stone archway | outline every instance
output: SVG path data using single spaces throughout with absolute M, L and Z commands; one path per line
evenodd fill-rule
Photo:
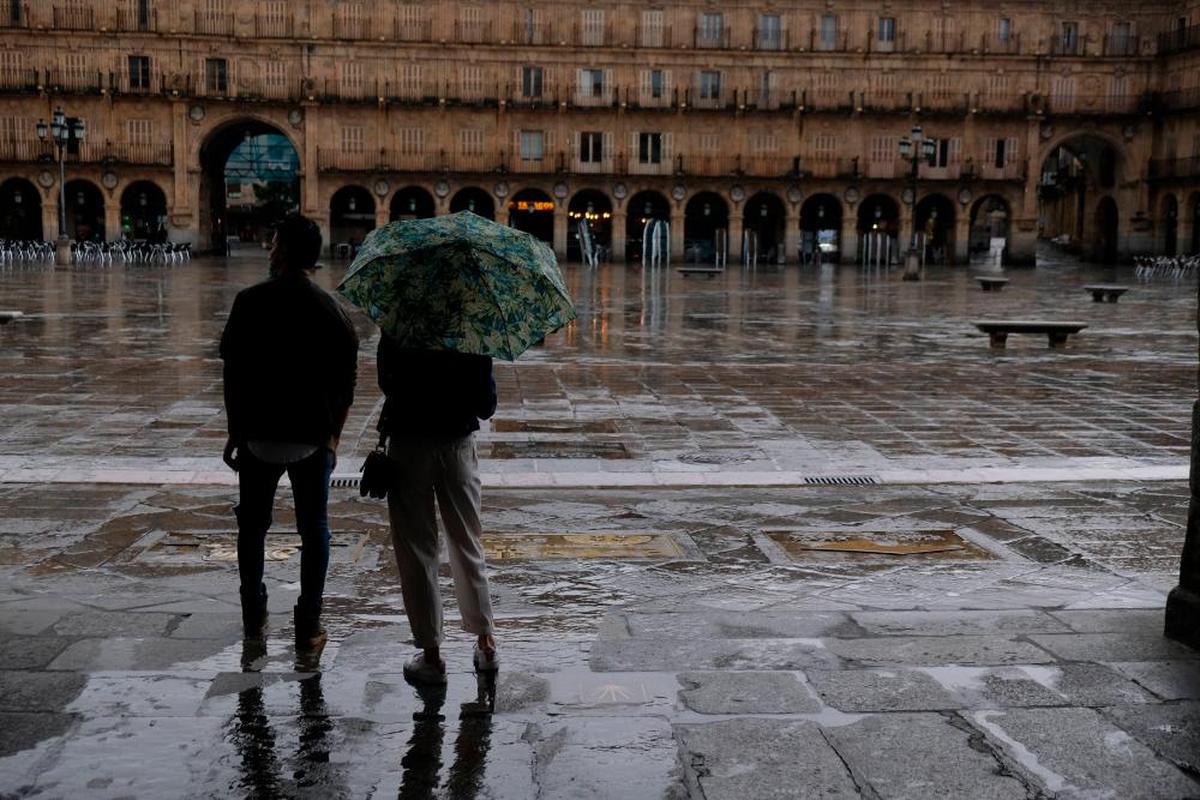
M 1166 194 L 1160 202 L 1159 219 L 1160 238 L 1158 250 L 1164 255 L 1171 256 L 1177 255 L 1178 249 L 1179 208 L 1177 198 L 1172 194 Z
M 13 177 L 0 184 L 0 239 L 41 241 L 46 238 L 43 225 L 43 207 L 41 194 L 31 181 L 19 177 Z
M 152 181 L 142 180 L 130 184 L 121 195 L 121 230 L 123 238 L 156 242 L 164 242 L 168 239 L 167 224 L 167 198 L 162 189 Z
M 586 225 L 593 244 L 597 249 L 597 256 L 600 261 L 611 260 L 613 226 L 612 219 L 612 204 L 607 195 L 597 189 L 584 189 L 576 193 L 570 200 L 568 206 L 568 215 L 570 227 L 567 240 L 567 261 L 583 261 L 579 226 Z
M 491 194 L 479 187 L 466 187 L 457 192 L 451 199 L 449 205 L 450 214 L 462 211 L 469 211 L 490 220 L 495 220 L 495 203 Z
M 671 216 L 670 203 L 663 194 L 649 189 L 634 194 L 626 204 L 626 227 L 625 236 L 626 262 L 632 264 L 640 262 L 642 258 L 643 242 L 647 223 L 653 220 L 661 220 L 670 224 Z
M 297 146 L 281 127 L 255 117 L 239 117 L 222 122 L 206 135 L 197 153 L 201 172 L 199 206 L 199 249 L 227 255 L 230 241 L 263 243 L 268 242 L 274 226 L 283 216 L 299 207 L 301 192 L 299 172 L 300 158 Z
M 835 195 L 827 193 L 818 193 L 806 198 L 800 210 L 801 238 L 801 257 L 805 262 L 826 263 L 836 263 L 840 260 L 843 211 L 841 202 Z
M 1102 195 L 1115 193 L 1125 166 L 1120 145 L 1103 135 L 1093 132 L 1073 132 L 1056 140 L 1043 150 L 1037 193 L 1039 237 L 1084 257 L 1107 251 L 1111 244 L 1104 240 L 1108 232 L 1096 226 L 1102 212 L 1092 204 Z M 1119 248 L 1119 243 L 1112 243 L 1110 247 Z
M 546 192 L 535 188 L 526 188 L 513 195 L 508 203 L 510 226 L 528 233 L 553 246 L 555 201 Z
M 1189 198 L 1185 212 L 1190 220 L 1190 242 L 1189 253 L 1193 255 L 1200 255 L 1200 192 L 1195 192 Z
M 756 237 L 759 260 L 765 263 L 786 263 L 786 210 L 782 199 L 770 191 L 760 191 L 746 201 L 743 219 L 743 230 L 750 232 Z
M 370 191 L 364 187 L 352 184 L 341 187 L 333 194 L 330 201 L 330 250 L 335 255 L 352 254 L 376 225 L 375 200 Z
M 1002 265 L 1009 263 L 1009 255 L 1012 214 L 1008 201 L 1002 195 L 990 194 L 979 198 L 971 207 L 968 247 L 969 260 L 974 261 L 983 261 L 987 259 L 994 243 L 1003 242 Z
M 859 239 L 858 257 L 861 262 L 879 264 L 895 262 L 900 259 L 899 238 L 900 214 L 898 203 L 889 195 L 878 193 L 869 196 L 862 200 L 858 207 L 856 228 Z
M 76 179 L 67 182 L 65 187 L 66 201 L 66 229 L 69 237 L 77 241 L 102 241 L 106 240 L 105 221 L 105 201 L 101 189 L 89 180 Z
M 1119 211 L 1115 200 L 1110 196 L 1104 196 L 1098 202 L 1095 210 L 1094 223 L 1097 234 L 1096 240 L 1090 250 L 1092 259 L 1104 263 L 1116 263 L 1118 255 Z
M 389 221 L 398 221 L 430 218 L 436 215 L 436 204 L 432 195 L 422 187 L 416 186 L 408 186 L 397 191 L 392 197 L 389 208 Z
M 711 265 L 718 262 L 718 255 L 723 256 L 728 252 L 728 243 L 726 239 L 729 225 L 729 207 L 721 196 L 713 192 L 701 192 L 692 197 L 685 207 L 684 226 L 684 262 Z
M 925 263 L 944 264 L 953 264 L 955 251 L 956 211 L 953 201 L 943 195 L 935 193 L 921 197 L 914 210 L 914 240 L 920 242 L 924 250 Z

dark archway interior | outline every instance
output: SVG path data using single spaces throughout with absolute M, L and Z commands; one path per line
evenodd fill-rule
M 513 196 L 509 203 L 510 226 L 528 233 L 549 244 L 553 244 L 555 203 L 546 193 L 535 189 L 525 189 Z
M 783 201 L 777 196 L 768 192 L 760 192 L 751 197 L 746 203 L 743 221 L 744 231 L 751 231 L 757 239 L 758 257 L 760 262 L 771 263 L 781 262 L 785 259 L 786 225 L 786 212 Z
M 200 150 L 201 181 L 200 194 L 200 248 L 223 254 L 227 253 L 230 239 L 242 242 L 267 242 L 276 223 L 286 214 L 298 208 L 300 195 L 299 156 L 289 140 L 279 129 L 257 120 L 245 119 L 223 126 L 212 133 Z
M 985 259 L 989 255 L 992 239 L 1004 239 L 1006 243 L 1004 259 L 1001 263 L 1007 263 L 1008 255 L 1008 242 L 1011 220 L 1011 211 L 1008 204 L 1003 197 L 996 195 L 987 195 L 975 202 L 971 211 L 968 249 L 970 258 Z
M 1068 139 L 1051 151 L 1041 165 L 1039 182 L 1037 187 L 1041 238 L 1048 239 L 1071 251 L 1083 253 L 1083 243 L 1089 238 L 1087 209 L 1090 199 L 1116 186 L 1120 166 L 1116 150 L 1106 140 L 1093 135 L 1084 134 Z M 1098 230 L 1092 240 L 1097 240 L 1104 234 Z
M 582 233 L 581 227 L 586 226 L 600 261 L 607 261 L 611 253 L 612 245 L 612 203 L 604 193 L 596 190 L 581 190 L 572 197 L 568 205 L 569 228 L 567 243 L 567 256 L 569 261 L 583 261 L 583 255 L 581 239 Z
M 0 239 L 42 241 L 45 237 L 43 227 L 41 194 L 31 182 L 21 178 L 11 178 L 0 185 Z
M 841 244 L 840 239 L 843 215 L 841 202 L 831 194 L 816 194 L 806 199 L 801 207 L 800 218 L 802 235 L 801 244 L 801 257 L 805 262 L 820 261 L 837 261 L 840 257 Z
M 896 202 L 888 195 L 876 194 L 868 197 L 860 203 L 857 215 L 857 230 L 860 235 L 872 232 L 881 232 L 893 237 L 899 236 L 899 208 Z
M 669 200 L 663 195 L 653 191 L 644 191 L 631 196 L 626 207 L 626 263 L 636 263 L 642 260 L 643 240 L 647 223 L 652 220 L 662 220 L 669 223 L 671 217 Z
M 95 184 L 85 180 L 73 180 L 66 183 L 66 224 L 68 235 L 78 241 L 104 241 L 106 237 L 105 226 L 105 204 L 102 192 Z
M 722 238 L 727 234 L 729 219 L 728 206 L 720 196 L 711 192 L 699 193 L 689 201 L 685 209 L 684 238 L 684 263 L 711 264 L 716 262 L 718 250 L 722 245 Z M 723 250 L 728 253 L 728 243 L 725 241 Z
M 490 220 L 495 220 L 495 204 L 491 195 L 484 190 L 476 187 L 468 187 L 461 190 L 452 197 L 449 206 L 450 213 L 456 213 L 462 211 L 469 211 Z
M 414 219 L 424 219 L 433 217 L 436 213 L 436 206 L 433 197 L 424 189 L 414 186 L 402 188 L 391 199 L 389 217 L 390 221 L 400 221 Z
M 1111 197 L 1107 196 L 1101 199 L 1097 205 L 1095 215 L 1095 223 L 1097 234 L 1096 241 L 1093 252 L 1093 257 L 1103 263 L 1116 263 L 1118 251 L 1118 233 L 1119 217 L 1116 203 Z
M 1178 251 L 1178 219 L 1179 215 L 1178 202 L 1174 195 L 1167 195 L 1162 202 L 1161 218 L 1163 229 L 1163 238 L 1162 245 L 1164 254 L 1169 256 L 1176 255 Z
M 123 238 L 156 242 L 165 242 L 167 238 L 167 198 L 161 188 L 149 181 L 138 181 L 126 188 L 121 197 L 121 228 Z
M 1193 255 L 1200 255 L 1200 193 L 1195 193 L 1188 199 L 1188 208 L 1191 215 L 1191 230 L 1190 253 Z
M 923 244 L 926 263 L 948 264 L 953 263 L 954 258 L 956 210 L 952 201 L 940 194 L 932 194 L 921 199 L 914 210 L 915 233 Z
M 351 185 L 341 188 L 332 196 L 330 204 L 330 250 L 336 254 L 340 245 L 348 245 L 351 253 L 362 243 L 368 233 L 376 227 L 375 199 L 365 187 Z

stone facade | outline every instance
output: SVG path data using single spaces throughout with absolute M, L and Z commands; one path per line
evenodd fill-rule
M 53 149 L 37 140 L 34 124 L 58 106 L 88 122 L 88 138 L 67 158 L 68 203 L 102 216 L 106 238 L 120 236 L 123 213 L 161 191 L 171 238 L 208 250 L 220 236 L 221 161 L 244 135 L 276 131 L 289 138 L 299 157 L 301 211 L 318 219 L 332 245 L 396 216 L 492 206 L 496 219 L 542 207 L 544 233 L 563 256 L 570 252 L 572 213 L 595 215 L 614 261 L 636 256 L 646 216 L 667 218 L 675 257 L 719 227 L 726 229 L 730 258 L 739 257 L 747 230 L 770 259 L 793 261 L 818 229 L 838 232 L 840 258 L 859 258 L 863 231 L 885 230 L 900 241 L 937 227 L 945 259 L 964 264 L 991 215 L 1007 235 L 1010 262 L 1031 262 L 1036 238 L 1062 230 L 1083 241 L 1109 235 L 1114 256 L 1196 248 L 1200 195 L 1200 2 L 930 2 L 677 2 L 661 5 L 615 2 L 358 2 L 351 0 L 56 0 L 5 3 L 0 21 L 0 210 L 12 208 L 13 189 L 39 207 L 45 239 L 57 229 L 60 190 Z M 1072 193 L 1038 204 L 1047 158 L 1062 145 L 1074 156 Z M 915 124 L 940 141 L 934 166 L 922 165 L 915 186 L 897 145 Z

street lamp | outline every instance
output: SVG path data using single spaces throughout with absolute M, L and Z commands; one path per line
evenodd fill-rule
M 917 201 L 917 188 L 919 165 L 922 160 L 932 163 L 937 151 L 937 139 L 925 137 L 921 125 L 914 125 L 909 135 L 901 138 L 899 148 L 902 159 L 909 162 L 909 202 L 914 212 Z M 920 280 L 919 258 L 915 245 L 915 229 L 910 239 L 910 245 L 905 258 L 904 280 Z
M 36 131 L 39 139 L 44 142 L 49 141 L 57 148 L 60 171 L 59 182 L 60 191 L 59 206 L 59 232 L 56 250 L 56 263 L 63 266 L 70 264 L 70 239 L 67 234 L 66 227 L 65 158 L 68 145 L 71 140 L 82 142 L 86 137 L 87 130 L 85 120 L 78 118 L 68 118 L 61 106 L 54 110 L 49 124 L 41 118 L 36 124 Z

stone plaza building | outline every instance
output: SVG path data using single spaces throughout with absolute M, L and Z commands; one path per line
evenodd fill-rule
M 678 0 L 663 3 L 482 0 L 4 0 L 0 4 L 0 238 L 55 238 L 62 202 L 67 233 L 77 238 L 165 237 L 206 251 L 264 237 L 263 209 L 294 206 L 319 221 L 334 254 L 346 254 L 373 227 L 388 221 L 468 209 L 531 231 L 552 243 L 562 257 L 578 258 L 589 234 L 601 257 L 617 262 L 640 259 L 648 221 L 657 220 L 674 258 L 706 262 L 752 250 L 768 261 L 890 259 L 916 235 L 930 258 L 962 265 L 1002 237 L 1008 263 L 1032 263 L 1037 237 L 1052 238 L 1098 260 L 1200 250 L 1200 0 L 996 1 Z M 60 185 L 57 148 L 38 136 L 37 125 L 61 107 L 71 130 L 86 129 L 63 145 L 65 186 Z M 921 164 L 901 153 L 919 125 Z

